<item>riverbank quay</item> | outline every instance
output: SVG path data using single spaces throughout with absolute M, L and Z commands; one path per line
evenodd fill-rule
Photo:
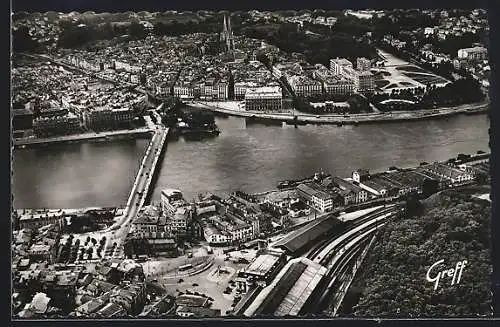
M 490 104 L 486 102 L 472 104 L 468 104 L 452 107 L 447 107 L 432 109 L 426 109 L 415 111 L 404 111 L 381 113 L 351 114 L 339 115 L 314 115 L 301 113 L 297 111 L 274 113 L 255 111 L 246 111 L 233 102 L 223 103 L 225 102 L 205 102 L 195 101 L 186 103 L 190 106 L 204 108 L 216 112 L 229 115 L 254 119 L 271 120 L 280 121 L 291 124 L 332 124 L 351 125 L 372 123 L 435 119 L 460 114 L 479 114 L 487 112 Z
M 139 128 L 141 129 L 109 131 L 96 133 L 94 132 L 86 133 L 44 138 L 40 138 L 34 137 L 13 139 L 13 144 L 14 148 L 23 148 L 47 146 L 51 144 L 74 143 L 88 141 L 92 141 L 96 142 L 113 140 L 118 139 L 141 138 L 150 138 L 154 132 L 154 129 L 148 128 Z

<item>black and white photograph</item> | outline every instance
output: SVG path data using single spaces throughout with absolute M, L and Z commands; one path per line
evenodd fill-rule
M 95 11 L 12 11 L 11 18 L 11 240 L 11 320 L 203 319 L 320 318 L 398 319 L 493 318 L 492 206 L 489 135 L 491 107 L 490 29 L 487 8 L 466 9 L 334 9 L 322 8 L 267 10 L 230 10 L 208 9 L 201 10 Z

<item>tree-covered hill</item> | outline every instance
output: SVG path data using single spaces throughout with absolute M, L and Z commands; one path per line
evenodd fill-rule
M 365 264 L 366 268 L 356 286 L 363 288 L 358 304 L 353 311 L 355 316 L 399 317 L 403 318 L 416 317 L 476 317 L 480 315 L 491 315 L 491 285 L 492 268 L 490 239 L 491 207 L 490 202 L 473 197 L 472 192 L 451 190 L 440 193 L 423 202 L 421 213 L 412 217 L 404 217 L 387 225 L 380 235 Z M 459 284 L 451 285 L 452 278 L 447 276 L 441 279 L 438 289 L 434 291 L 434 285 L 426 280 L 426 274 L 430 266 L 442 258 L 445 262 L 432 272 L 434 276 L 441 270 L 455 268 L 457 262 L 467 260 L 461 279 Z

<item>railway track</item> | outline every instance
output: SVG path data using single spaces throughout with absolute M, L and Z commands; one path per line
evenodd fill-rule
M 368 245 L 372 236 L 381 226 L 385 225 L 387 219 L 393 216 L 402 209 L 397 205 L 390 205 L 368 214 L 356 220 L 343 234 L 332 239 L 324 240 L 308 252 L 307 257 L 327 268 L 326 281 L 319 289 L 315 290 L 315 294 L 304 308 L 304 313 L 319 313 L 331 305 L 331 301 L 328 301 L 332 291 L 342 283 L 342 279 Z
M 323 265 L 329 261 L 333 254 L 350 242 L 350 241 L 363 233 L 363 232 L 371 227 L 378 227 L 385 220 L 395 214 L 401 209 L 396 205 L 390 205 L 360 218 L 355 222 L 341 235 L 336 237 L 330 242 L 324 244 L 320 250 L 313 252 L 317 255 L 314 257 L 308 257 L 313 261 Z
M 358 227 L 363 224 L 371 220 L 376 216 L 382 215 L 392 211 L 398 205 L 392 204 L 388 205 L 385 205 L 381 208 L 375 211 L 368 213 L 352 222 L 348 223 L 348 229 L 344 233 L 344 235 L 353 229 Z M 307 252 L 305 256 L 309 259 L 314 260 L 320 252 L 324 250 L 329 244 L 342 236 L 336 235 L 336 236 L 323 240 L 314 246 Z

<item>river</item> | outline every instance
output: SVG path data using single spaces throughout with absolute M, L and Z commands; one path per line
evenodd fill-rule
M 488 139 L 489 118 L 485 115 L 459 115 L 436 120 L 402 122 L 339 127 L 330 125 L 284 126 L 247 125 L 244 119 L 235 117 L 217 118 L 216 122 L 222 132 L 220 136 L 199 141 L 170 140 L 154 191 L 153 200 L 158 200 L 162 188 L 179 188 L 189 200 L 204 192 L 210 192 L 222 195 L 239 189 L 250 193 L 274 189 L 278 180 L 309 176 L 322 169 L 342 177 L 348 177 L 354 169 L 365 168 L 375 172 L 385 170 L 390 166 L 406 167 L 418 165 L 422 161 L 441 161 L 455 156 L 459 153 L 474 153 L 479 150 L 489 151 Z M 139 139 L 107 143 L 89 143 L 60 145 L 48 148 L 15 150 L 13 157 L 13 191 L 15 208 L 75 208 L 91 206 L 118 206 L 124 204 L 148 141 Z

